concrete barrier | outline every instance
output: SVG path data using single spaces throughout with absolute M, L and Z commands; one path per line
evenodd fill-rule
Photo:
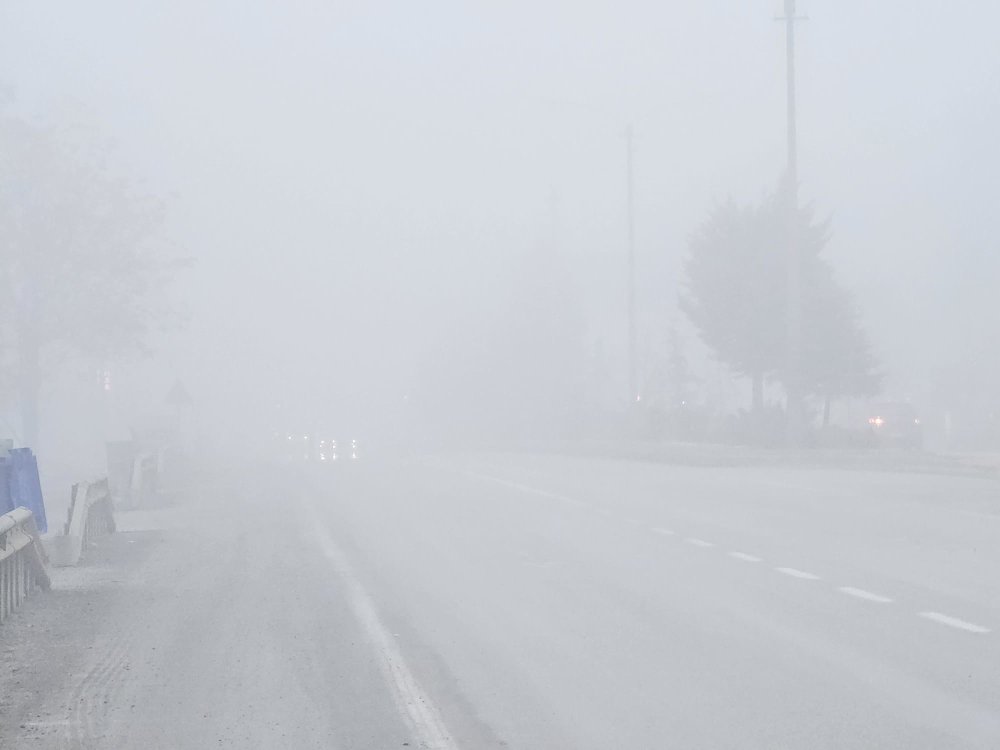
M 52 564 L 58 567 L 74 566 L 78 564 L 89 542 L 98 537 L 112 533 L 116 530 L 113 504 L 108 479 L 102 479 L 95 482 L 77 484 L 73 486 L 67 521 L 62 534 L 49 540 L 49 551 Z
M 118 507 L 138 508 L 151 503 L 158 494 L 158 479 L 163 470 L 164 454 L 164 447 L 147 444 L 140 445 L 137 441 L 119 441 L 107 444 L 108 458 L 108 484 L 115 503 Z

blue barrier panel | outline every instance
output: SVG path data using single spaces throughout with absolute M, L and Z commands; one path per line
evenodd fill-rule
M 10 449 L 8 463 L 9 471 L 7 485 L 10 497 L 15 507 L 22 506 L 31 510 L 37 527 L 40 533 L 47 533 L 47 524 L 36 459 L 29 448 Z

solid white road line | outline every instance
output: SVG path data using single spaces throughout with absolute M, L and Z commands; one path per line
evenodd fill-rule
M 892 599 L 863 589 L 846 586 L 837 589 L 843 593 L 851 596 L 869 601 L 880 603 L 891 603 Z
M 674 531 L 663 527 L 653 527 L 651 530 L 655 533 L 666 536 L 673 536 L 677 534 Z
M 687 537 L 689 538 L 685 538 L 686 542 L 695 546 L 706 548 L 715 547 L 716 545 L 712 542 L 704 540 L 705 539 Z
M 354 574 L 347 559 L 329 533 L 315 508 L 312 508 L 312 526 L 324 554 L 333 564 L 345 585 L 350 606 L 373 646 L 381 657 L 380 665 L 401 714 L 408 719 L 420 747 L 436 750 L 459 750 L 451 736 L 440 713 L 407 665 L 396 641 L 380 619 L 373 601 Z
M 921 617 L 955 628 L 978 634 L 990 633 L 991 629 L 940 613 L 931 611 L 927 611 L 918 613 Z
M 775 570 L 789 576 L 806 580 L 819 580 L 820 577 L 811 573 L 793 568 L 787 567 L 776 567 Z
M 734 558 L 742 561 L 754 563 L 761 562 L 761 558 L 753 555 L 737 551 L 732 551 L 727 554 Z

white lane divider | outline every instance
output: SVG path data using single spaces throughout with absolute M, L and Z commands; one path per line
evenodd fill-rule
M 919 612 L 919 616 L 951 627 L 969 632 L 980 634 L 991 633 L 990 629 L 979 625 L 937 612 L 929 611 Z
M 814 574 L 794 568 L 786 567 L 776 567 L 775 570 L 791 577 L 807 580 L 818 580 L 821 578 Z
M 467 475 L 497 483 L 519 491 L 565 502 L 575 505 L 584 505 L 580 500 L 515 482 L 494 476 L 466 470 Z M 918 613 L 920 617 L 964 631 L 980 634 L 992 633 L 992 629 L 937 612 L 927 611 Z M 836 589 L 843 594 L 871 602 L 887 604 L 894 602 L 891 598 L 860 588 L 848 586 L 843 586 Z M 820 576 L 809 572 L 789 567 L 774 567 L 776 571 L 791 577 L 804 580 L 821 580 Z M 738 551 L 729 551 L 728 556 L 744 562 L 753 563 L 763 562 L 761 557 Z M 684 542 L 702 548 L 716 548 L 715 543 L 697 537 L 685 537 Z M 665 536 L 677 536 L 675 531 L 662 527 L 651 527 L 652 532 Z M 615 514 L 605 508 L 595 507 L 594 511 L 608 518 L 614 518 Z M 624 519 L 630 524 L 641 525 L 640 520 L 631 517 Z M 436 744 L 428 747 L 438 747 Z
M 848 586 L 838 587 L 839 592 L 861 599 L 878 603 L 891 603 L 893 599 L 862 589 Z
M 345 585 L 348 600 L 351 608 L 372 645 L 381 657 L 380 666 L 400 713 L 408 720 L 421 748 L 436 750 L 458 750 L 458 746 L 451 736 L 439 711 L 407 665 L 396 640 L 380 619 L 373 601 L 355 575 L 348 560 L 327 530 L 318 513 L 312 508 L 313 528 L 323 553 L 333 564 Z
M 560 501 L 566 502 L 575 505 L 582 505 L 581 501 L 567 496 L 533 487 L 494 476 L 473 471 L 467 471 L 466 474 L 475 478 L 487 480 L 518 491 Z
M 704 548 L 708 548 L 715 547 L 715 543 L 703 539 L 697 538 L 687 537 L 684 541 L 692 545 Z

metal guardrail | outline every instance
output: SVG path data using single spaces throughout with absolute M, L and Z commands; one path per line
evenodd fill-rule
M 25 597 L 37 588 L 49 590 L 50 580 L 45 566 L 47 559 L 35 523 L 33 514 L 27 508 L 18 508 L 0 517 L 0 622 L 4 621 L 23 601 Z
M 76 565 L 90 541 L 97 537 L 113 533 L 116 529 L 113 508 L 113 502 L 107 478 L 98 481 L 73 485 L 68 517 L 62 534 L 50 540 L 53 564 L 59 567 Z

